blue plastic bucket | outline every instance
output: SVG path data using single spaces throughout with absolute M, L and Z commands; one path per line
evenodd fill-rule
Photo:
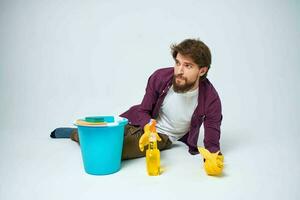
M 80 143 L 83 162 L 86 173 L 94 175 L 105 175 L 109 174 L 114 173 L 120 170 L 121 166 L 121 160 L 123 144 L 124 134 L 124 128 L 128 121 L 126 118 L 109 116 L 105 116 L 105 118 L 110 119 L 114 118 L 104 125 L 94 126 L 74 124 L 78 127 L 78 130 Z

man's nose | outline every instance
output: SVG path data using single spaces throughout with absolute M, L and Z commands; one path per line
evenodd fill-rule
M 178 66 L 178 73 L 183 74 L 184 72 L 184 66 L 182 64 Z

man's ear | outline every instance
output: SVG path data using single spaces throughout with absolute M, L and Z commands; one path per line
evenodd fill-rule
M 201 67 L 199 71 L 199 75 L 200 77 L 204 75 L 206 72 L 207 74 L 208 68 L 209 67 Z

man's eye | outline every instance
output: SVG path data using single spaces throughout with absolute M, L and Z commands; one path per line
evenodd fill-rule
M 186 64 L 188 65 L 185 65 L 186 68 L 191 69 L 192 67 L 193 66 Z

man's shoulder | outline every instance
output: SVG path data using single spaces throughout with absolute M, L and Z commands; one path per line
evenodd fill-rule
M 172 79 L 174 71 L 173 67 L 165 67 L 167 68 L 163 68 L 157 69 L 155 72 L 154 71 L 150 77 L 150 81 L 152 82 L 161 83 L 167 83 Z
M 153 76 L 161 76 L 159 77 L 173 76 L 174 68 L 172 67 L 167 67 L 163 68 L 160 68 L 155 71 L 152 75 Z
M 170 82 L 172 80 L 173 74 L 173 67 L 169 67 L 165 68 L 162 68 L 158 69 L 154 72 L 152 74 L 149 78 L 148 83 L 151 87 L 159 92 L 163 90 Z

